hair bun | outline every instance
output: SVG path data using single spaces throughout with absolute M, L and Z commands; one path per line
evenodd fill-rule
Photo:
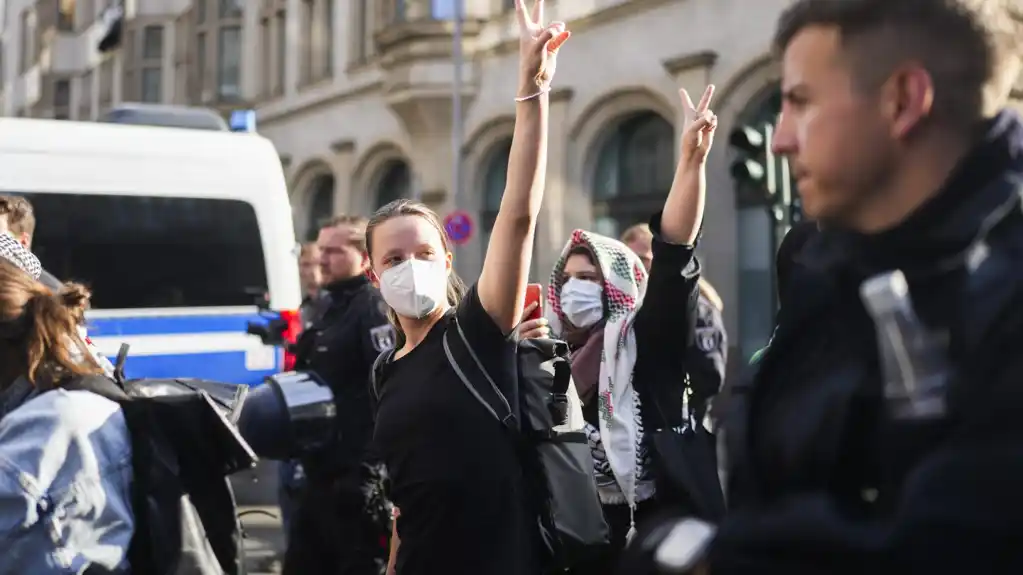
M 59 301 L 75 315 L 83 313 L 88 307 L 91 296 L 90 290 L 81 284 L 68 282 L 63 285 L 57 295 Z

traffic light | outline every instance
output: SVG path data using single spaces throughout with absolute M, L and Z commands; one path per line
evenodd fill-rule
M 777 189 L 777 178 L 775 172 L 776 161 L 771 150 L 771 141 L 773 134 L 773 126 L 766 124 L 761 130 L 751 126 L 742 126 L 732 131 L 729 137 L 729 144 L 738 151 L 738 156 L 731 166 L 731 174 L 738 184 L 752 187 L 761 190 L 769 198 L 775 196 Z

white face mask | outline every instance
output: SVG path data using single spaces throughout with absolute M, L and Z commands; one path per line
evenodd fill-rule
M 603 318 L 603 309 L 602 286 L 596 282 L 571 278 L 561 287 L 561 308 L 567 320 L 574 326 L 580 328 L 586 328 L 592 326 Z
M 426 317 L 446 300 L 448 275 L 444 260 L 434 261 L 419 260 L 412 258 L 386 270 L 380 274 L 380 288 L 383 299 L 398 315 L 409 318 L 420 319 Z

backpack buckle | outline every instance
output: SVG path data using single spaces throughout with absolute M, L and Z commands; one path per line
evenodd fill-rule
M 518 429 L 519 426 L 517 418 L 514 413 L 510 413 L 501 420 L 501 424 L 512 429 Z

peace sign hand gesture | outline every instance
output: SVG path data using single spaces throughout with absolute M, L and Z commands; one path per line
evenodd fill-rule
M 531 13 L 527 13 L 524 0 L 516 0 L 516 10 L 520 31 L 520 61 L 519 98 L 525 98 L 548 90 L 556 69 L 556 58 L 558 50 L 571 35 L 563 22 L 555 22 L 544 26 L 544 0 L 535 0 Z
M 717 117 L 710 109 L 710 104 L 714 94 L 715 85 L 708 85 L 702 97 L 698 106 L 694 105 L 688 93 L 684 88 L 680 90 L 684 113 L 684 124 L 682 136 L 681 161 L 686 164 L 695 164 L 702 165 L 706 159 L 713 142 L 713 138 L 717 125 Z

